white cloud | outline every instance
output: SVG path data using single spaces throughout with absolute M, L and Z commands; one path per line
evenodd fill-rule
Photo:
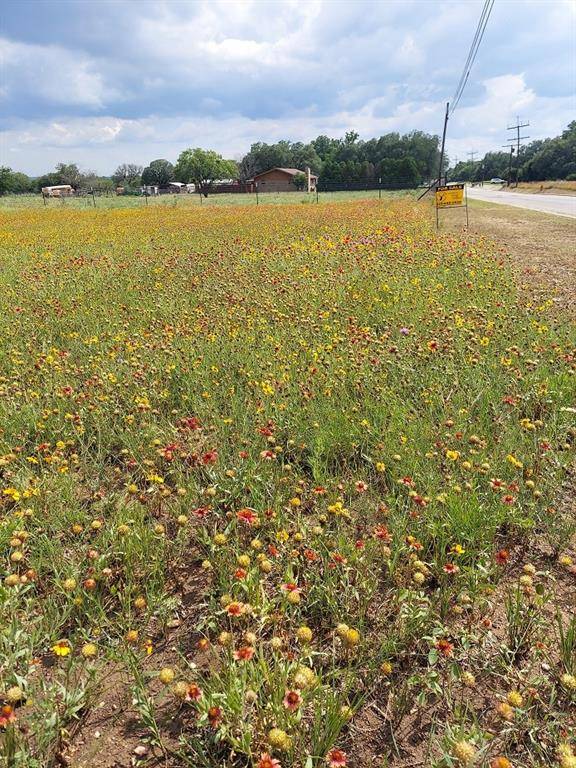
M 453 93 L 482 8 L 482 0 L 353 0 L 196 0 L 192 3 L 166 0 L 137 4 L 130 0 L 101 3 L 97 0 L 69 3 L 42 0 L 52 19 L 44 37 L 30 31 L 17 15 L 9 34 L 31 42 L 0 39 L 2 78 L 0 86 L 5 132 L 1 138 L 0 153 L 15 154 L 23 171 L 44 172 L 59 160 L 70 158 L 108 172 L 120 161 L 147 162 L 154 157 L 175 158 L 186 145 L 212 147 L 231 157 L 243 154 L 253 141 L 308 140 L 323 132 L 337 137 L 354 128 L 365 139 L 391 130 L 441 132 L 445 102 Z M 498 150 L 507 138 L 506 127 L 518 115 L 531 120 L 531 138 L 558 134 L 573 117 L 574 28 L 576 4 L 571 0 L 524 0 L 520 15 L 515 2 L 497 2 L 462 101 L 449 123 L 448 152 Z
M 575 102 L 573 96 L 559 97 L 539 96 L 534 90 L 527 86 L 525 73 L 504 75 L 488 79 L 483 82 L 484 96 L 480 102 L 468 107 L 458 107 L 449 123 L 447 145 L 449 154 L 464 159 L 469 151 L 474 150 L 481 155 L 488 151 L 497 151 L 504 150 L 504 144 L 513 134 L 506 129 L 510 125 L 514 125 L 518 116 L 524 122 L 529 121 L 531 125 L 525 131 L 531 140 L 558 135 L 573 118 Z
M 5 38 L 0 38 L 0 66 L 5 83 L 3 87 L 3 97 L 5 98 L 17 91 L 21 94 L 32 95 L 56 105 L 77 105 L 96 108 L 102 107 L 106 100 L 117 95 L 117 91 L 106 84 L 94 61 L 84 55 L 62 47 L 50 45 L 38 45 L 12 41 Z

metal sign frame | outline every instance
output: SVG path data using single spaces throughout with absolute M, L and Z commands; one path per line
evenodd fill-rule
M 468 229 L 469 223 L 468 205 L 467 192 L 467 188 L 465 184 L 460 185 L 444 186 L 438 186 L 435 191 L 436 228 L 439 229 L 439 210 L 443 209 L 466 208 L 466 226 Z M 437 195 L 438 191 L 447 191 L 455 189 L 463 189 L 463 195 L 464 203 L 459 205 L 448 204 L 446 205 L 439 205 Z

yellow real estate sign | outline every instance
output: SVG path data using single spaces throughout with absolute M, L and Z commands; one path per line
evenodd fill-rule
M 436 206 L 439 208 L 458 206 L 463 205 L 464 193 L 464 184 L 457 184 L 459 185 L 441 186 L 436 189 L 435 197 L 436 199 Z

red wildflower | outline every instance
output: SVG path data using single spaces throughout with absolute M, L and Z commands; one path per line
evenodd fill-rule
M 347 757 L 346 753 L 341 750 L 337 749 L 333 749 L 326 755 L 326 761 L 328 764 L 329 768 L 344 768 L 347 764 Z
M 452 656 L 454 645 L 444 638 L 442 638 L 436 642 L 435 647 L 443 656 L 447 657 Z
M 507 550 L 503 549 L 496 553 L 495 558 L 496 562 L 500 565 L 505 565 L 509 558 L 509 553 Z
M 285 708 L 291 711 L 295 711 L 300 705 L 302 701 L 302 697 L 298 691 L 290 690 L 286 692 L 283 700 L 283 704 Z
M 170 462 L 173 460 L 175 451 L 177 451 L 181 447 L 177 444 L 168 444 L 159 450 L 159 454 L 166 460 Z
M 254 648 L 250 646 L 244 646 L 233 652 L 234 659 L 238 661 L 248 661 L 252 659 L 254 655 Z
M 231 616 L 238 616 L 242 614 L 243 610 L 243 604 L 240 602 L 234 601 L 229 603 L 226 607 L 226 612 Z
M 256 768 L 281 768 L 281 764 L 279 760 L 273 757 L 268 753 L 262 753 L 259 761 Z
M 187 417 L 179 420 L 178 424 L 182 430 L 199 430 L 201 427 L 201 422 L 195 417 Z
M 201 460 L 203 465 L 208 465 L 215 464 L 218 458 L 218 454 L 216 450 L 210 450 L 202 455 Z
M 186 695 L 186 699 L 192 701 L 198 701 L 202 697 L 203 693 L 201 688 L 195 683 L 191 683 L 188 688 L 187 694 Z
M 238 511 L 236 515 L 238 520 L 251 526 L 258 522 L 258 516 L 255 511 L 249 508 L 243 508 Z
M 389 543 L 392 539 L 392 537 L 386 526 L 382 525 L 375 526 L 373 533 L 374 537 L 384 542 Z
M 456 564 L 450 563 L 446 563 L 443 567 L 444 572 L 448 574 L 454 574 L 458 573 L 460 569 L 459 568 Z
M 208 717 L 211 728 L 216 728 L 220 722 L 222 718 L 222 711 L 221 707 L 217 706 L 211 706 L 208 710 Z
M 4 705 L 0 710 L 0 728 L 5 728 L 16 720 L 16 716 L 14 713 L 13 708 L 9 705 Z

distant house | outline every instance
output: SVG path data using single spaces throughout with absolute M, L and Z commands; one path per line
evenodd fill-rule
M 62 185 L 56 185 L 44 187 L 42 188 L 42 192 L 43 196 L 48 197 L 63 197 L 72 195 L 74 192 L 72 185 L 64 184 Z
M 253 182 L 258 185 L 258 191 L 263 192 L 289 192 L 296 191 L 297 187 L 294 182 L 294 177 L 301 174 L 306 177 L 306 182 L 304 189 L 309 192 L 315 191 L 318 179 L 316 175 L 312 174 L 308 167 L 304 171 L 294 168 L 281 168 L 275 167 L 254 176 Z

